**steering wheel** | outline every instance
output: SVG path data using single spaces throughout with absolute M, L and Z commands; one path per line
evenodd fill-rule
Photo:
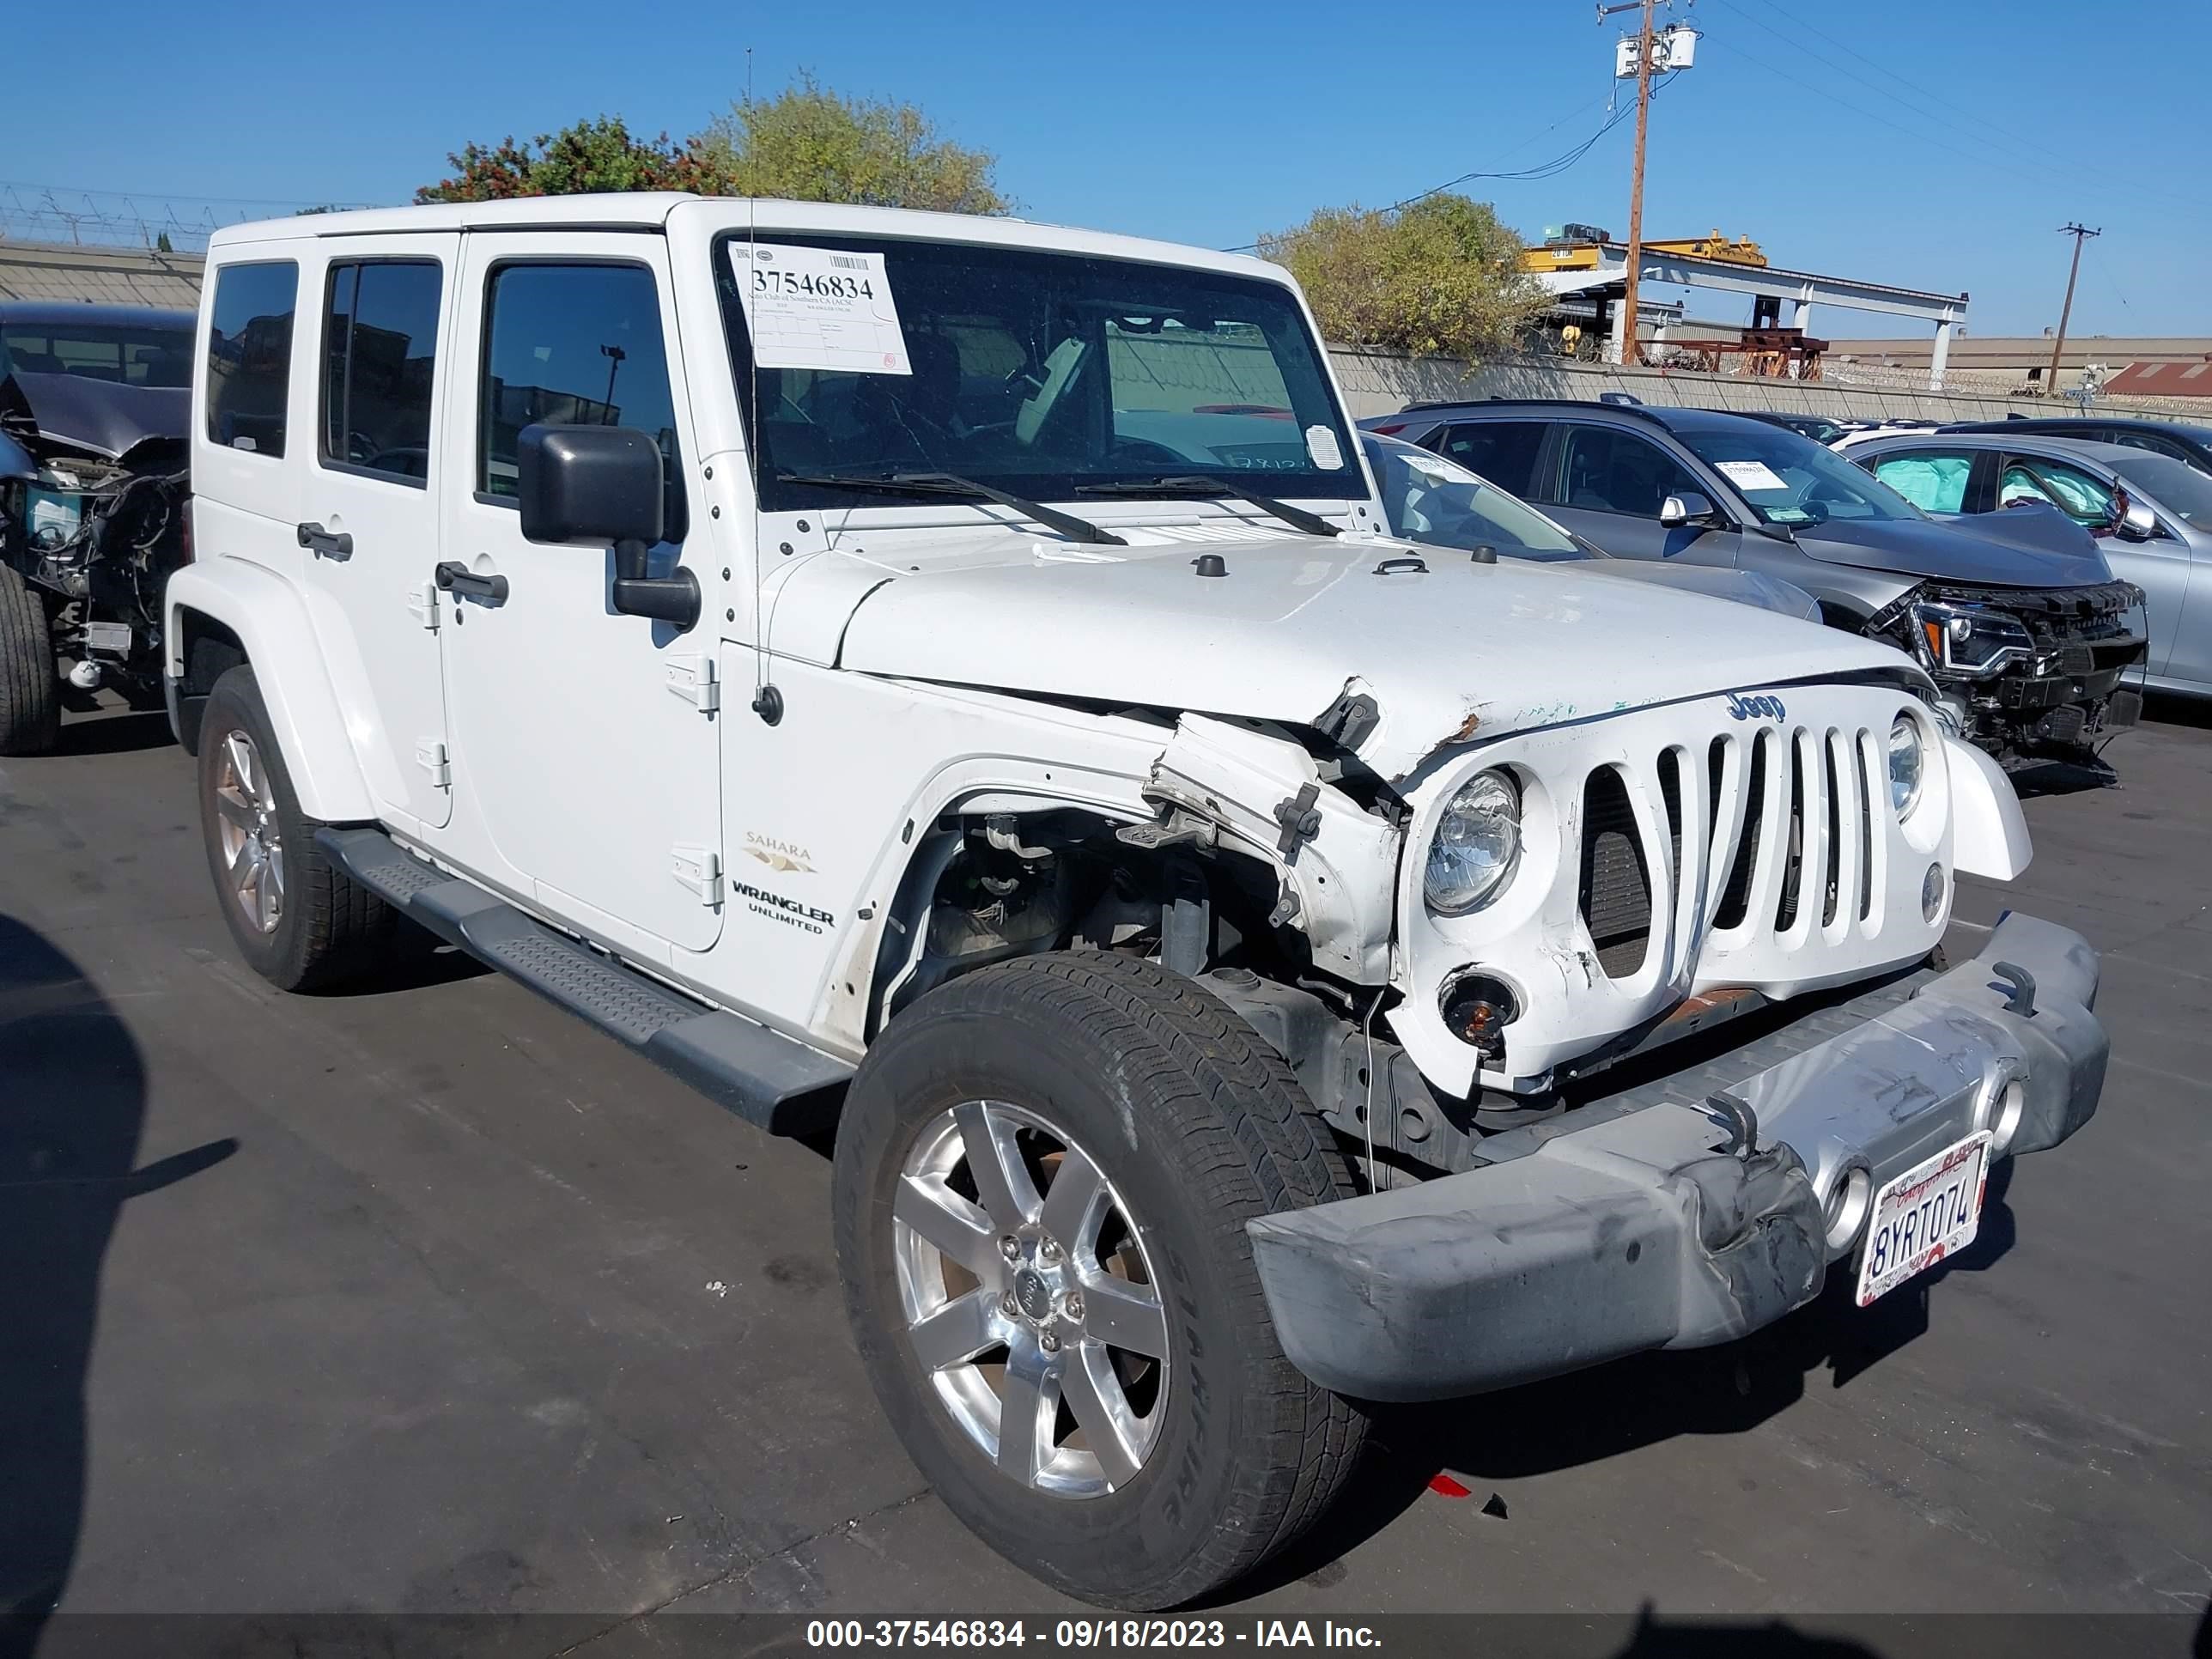
M 1109 460 L 1143 465 L 1162 465 L 1181 468 L 1192 465 L 1188 459 L 1170 447 L 1154 441 L 1130 438 L 1116 439 L 1109 453 Z

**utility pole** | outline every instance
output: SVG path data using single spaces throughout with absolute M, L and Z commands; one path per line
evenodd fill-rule
M 2083 243 L 2086 239 L 2100 235 L 2102 228 L 2090 229 L 2075 222 L 2060 228 L 2059 233 L 2073 235 L 2075 242 L 2067 289 L 2048 374 L 2047 395 L 2057 396 L 2061 356 L 2065 341 Z
M 1599 20 L 1624 10 L 1640 9 L 1639 31 L 1636 50 L 1637 117 L 1632 167 L 1632 196 L 1627 248 L 1620 361 L 1624 365 L 1633 364 L 1640 356 L 1638 315 L 1638 289 L 1642 252 L 1642 219 L 1648 114 L 1655 46 L 1652 21 L 1656 0 L 1626 0 L 1626 3 L 1598 6 Z

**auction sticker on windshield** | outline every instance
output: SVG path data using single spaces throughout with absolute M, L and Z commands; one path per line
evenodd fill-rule
M 759 368 L 908 375 L 912 370 L 896 304 L 881 253 L 844 252 L 787 245 L 733 241 L 728 245 Z
M 1983 1130 L 1957 1143 L 1886 1184 L 1875 1196 L 1860 1267 L 1856 1303 L 1863 1307 L 1973 1241 L 1984 1200 L 1991 1134 Z
M 1715 463 L 1717 469 L 1741 489 L 1747 491 L 1786 491 L 1790 485 L 1764 462 L 1756 459 L 1721 461 Z

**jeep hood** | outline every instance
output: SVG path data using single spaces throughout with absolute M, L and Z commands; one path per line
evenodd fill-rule
M 1005 534 L 956 558 L 848 567 L 846 555 L 822 554 L 793 570 L 775 595 L 773 648 L 865 672 L 1091 702 L 1310 724 L 1356 682 L 1378 705 L 1380 723 L 1358 746 L 1364 760 L 1387 778 L 1401 778 L 1441 746 L 1717 692 L 1872 672 L 1911 672 L 1891 647 L 1723 600 L 1611 579 L 1584 563 L 1474 562 L 1462 556 L 1381 541 L 1288 538 L 1222 545 L 1223 576 L 1199 574 L 1200 544 L 1081 548 Z
M 2045 588 L 2093 585 L 2111 580 L 2111 572 L 2089 535 L 2059 513 L 2023 508 L 1973 517 L 1958 523 L 1913 520 L 1873 522 L 1835 521 L 1794 527 L 1799 550 L 1818 561 L 1916 577 L 1945 579 L 1972 584 Z

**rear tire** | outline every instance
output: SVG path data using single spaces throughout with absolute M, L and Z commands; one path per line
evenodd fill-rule
M 251 667 L 240 665 L 223 672 L 210 692 L 199 732 L 198 789 L 204 837 L 219 905 L 241 957 L 263 978 L 287 991 L 326 988 L 410 954 L 427 936 L 329 862 L 313 839 L 319 824 L 303 815 Z
M 60 708 L 59 684 L 49 621 L 42 598 L 14 568 L 0 563 L 0 756 L 31 756 L 51 752 L 58 740 Z
M 1350 1195 L 1350 1175 L 1285 1062 L 1212 996 L 1153 963 L 1109 954 L 1064 952 L 990 966 L 933 991 L 891 1024 L 856 1073 L 839 1127 L 834 1183 L 836 1244 L 857 1345 L 884 1408 L 922 1474 L 956 1516 L 1001 1554 L 1048 1584 L 1104 1606 L 1144 1610 L 1180 1605 L 1243 1576 L 1303 1534 L 1326 1509 L 1357 1463 L 1366 1422 L 1350 1403 L 1310 1382 L 1287 1362 L 1276 1339 L 1244 1230 L 1250 1218 Z M 1037 1431 L 1006 1449 L 1010 1401 L 1043 1406 L 1013 1416 Z M 1058 1201 L 1068 1180 L 1103 1194 L 1084 1206 Z M 978 1176 L 979 1158 L 1015 1171 L 1014 1180 Z M 964 1311 L 975 1322 L 946 1331 L 947 1316 Z

